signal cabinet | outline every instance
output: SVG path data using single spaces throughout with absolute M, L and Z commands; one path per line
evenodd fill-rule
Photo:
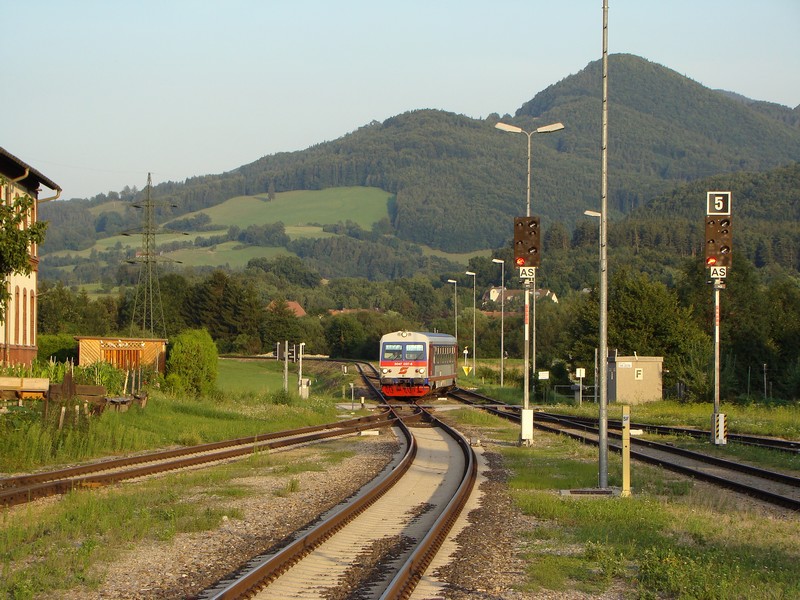
M 663 357 L 629 356 L 618 356 L 616 353 L 608 356 L 608 401 L 629 404 L 639 404 L 663 399 Z

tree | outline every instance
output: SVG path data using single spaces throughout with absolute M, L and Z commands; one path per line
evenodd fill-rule
M 32 270 L 32 264 L 30 258 L 30 249 L 32 244 L 42 244 L 48 223 L 42 222 L 28 223 L 29 219 L 36 201 L 27 194 L 22 196 L 17 196 L 13 201 L 0 203 L 0 273 L 4 279 L 15 274 L 29 275 Z M 10 296 L 5 284 L 0 293 L 0 320 L 5 320 L 6 308 Z M 4 186 L 6 182 L 5 178 L 0 178 L 0 185 Z
M 259 332 L 263 348 L 274 349 L 277 343 L 283 344 L 284 342 L 297 343 L 304 341 L 301 336 L 302 329 L 299 324 L 299 319 L 289 306 L 285 298 L 279 297 L 274 299 L 265 312 L 259 327 Z
M 614 273 L 609 284 L 608 319 L 608 345 L 610 350 L 618 349 L 623 354 L 636 354 L 664 357 L 665 385 L 675 382 L 677 370 L 681 377 L 688 378 L 699 372 L 694 366 L 703 362 L 703 353 L 710 349 L 707 334 L 699 327 L 691 309 L 680 306 L 675 292 L 659 282 L 652 281 L 646 274 L 632 272 L 623 268 Z M 598 295 L 595 289 L 583 302 L 578 303 L 570 331 L 572 357 L 588 365 L 597 343 L 599 315 Z M 701 375 L 698 380 L 682 380 L 697 397 L 707 387 L 707 382 Z
M 208 332 L 204 329 L 186 330 L 177 336 L 171 346 L 167 360 L 167 384 L 175 392 L 186 392 L 198 395 L 204 395 L 213 391 L 216 383 L 218 354 L 216 347 Z
M 360 358 L 359 353 L 362 349 L 366 338 L 366 334 L 362 325 L 356 318 L 350 315 L 344 315 L 332 318 L 326 324 L 325 335 L 330 351 L 331 356 L 335 357 L 350 358 Z

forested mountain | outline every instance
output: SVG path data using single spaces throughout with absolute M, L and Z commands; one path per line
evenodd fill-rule
M 399 239 L 452 252 L 501 247 L 510 237 L 512 217 L 525 212 L 527 139 L 523 136 L 505 133 L 493 127 L 501 118 L 495 114 L 482 121 L 436 110 L 418 110 L 367 125 L 339 139 L 296 152 L 266 156 L 230 172 L 162 184 L 152 188 L 163 220 L 209 207 L 235 196 L 343 186 L 375 186 L 394 194 L 389 216 L 392 231 Z M 800 160 L 800 129 L 792 118 L 798 111 L 750 101 L 706 88 L 667 68 L 632 55 L 612 55 L 609 60 L 609 207 L 615 220 L 687 182 L 725 173 L 765 171 Z M 599 60 L 537 94 L 511 117 L 502 118 L 528 130 L 560 120 L 567 128 L 554 134 L 532 136 L 532 212 L 543 216 L 544 227 L 558 221 L 571 230 L 584 211 L 599 206 L 600 172 L 601 67 Z M 90 247 L 97 239 L 139 226 L 140 213 L 121 206 L 142 193 L 128 189 L 118 194 L 100 195 L 89 201 L 56 202 L 42 207 L 41 216 L 52 223 L 41 254 L 64 248 Z M 756 218 L 770 221 L 782 218 L 766 204 Z
M 512 219 L 525 211 L 527 136 L 497 130 L 498 121 L 510 122 L 528 131 L 560 120 L 565 130 L 532 137 L 532 212 L 543 217 L 543 251 L 537 286 L 557 292 L 560 304 L 540 300 L 537 318 L 538 365 L 547 365 L 561 383 L 568 384 L 567 368 L 591 364 L 598 332 L 598 221 L 582 213 L 600 206 L 601 65 L 598 61 L 537 94 L 512 115 L 491 115 L 482 121 L 436 110 L 417 110 L 368 124 L 342 138 L 297 152 L 270 155 L 226 173 L 161 184 L 148 191 L 155 202 L 158 223 L 191 232 L 193 236 L 158 244 L 159 253 L 197 251 L 212 255 L 226 245 L 251 257 L 238 269 L 216 261 L 217 271 L 182 266 L 162 273 L 159 281 L 169 335 L 187 328 L 207 328 L 220 350 L 252 354 L 269 350 L 282 340 L 305 341 L 307 351 L 371 358 L 382 332 L 411 327 L 465 333 L 475 326 L 479 357 L 498 356 L 500 339 L 512 356 L 520 356 L 524 345 L 521 308 L 505 305 L 506 323 L 468 307 L 474 293 L 492 286 L 520 287 L 521 281 L 512 268 Z M 787 398 L 800 397 L 800 128 L 797 110 L 708 89 L 669 69 L 634 56 L 610 56 L 608 269 L 610 273 L 609 348 L 665 356 L 667 386 L 680 382 L 689 398 L 709 399 L 711 391 L 708 366 L 712 305 L 702 254 L 707 190 L 732 191 L 733 262 L 722 309 L 723 395 L 750 398 L 750 375 L 768 364 L 776 392 Z M 137 248 L 111 236 L 141 228 L 143 191 L 128 188 L 91 198 L 42 204 L 39 217 L 51 223 L 40 252 L 40 334 L 76 334 L 117 335 L 131 327 L 139 265 L 128 266 Z M 68 286 L 100 281 L 107 291 L 96 301 Z M 297 299 L 311 317 L 297 319 L 286 306 L 286 299 Z M 370 198 L 341 209 L 343 198 L 355 190 Z M 332 309 L 368 309 L 355 314 L 330 315 Z M 492 250 L 457 257 L 454 252 Z M 491 258 L 505 261 L 501 271 Z M 499 310 L 491 301 L 483 309 Z

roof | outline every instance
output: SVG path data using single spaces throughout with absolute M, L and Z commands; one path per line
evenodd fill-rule
M 61 187 L 36 169 L 32 167 L 7 151 L 0 146 L 0 173 L 11 179 L 16 179 L 22 177 L 17 183 L 29 191 L 31 196 L 36 197 L 42 184 L 53 191 L 61 192 Z
M 306 316 L 306 312 L 298 302 L 294 301 L 286 301 L 285 303 L 288 309 L 292 311 L 296 317 L 301 317 Z M 274 300 L 269 303 L 267 307 L 268 310 L 272 310 L 278 303 Z

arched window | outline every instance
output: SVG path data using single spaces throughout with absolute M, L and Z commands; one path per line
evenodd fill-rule
M 19 338 L 20 324 L 19 320 L 20 308 L 20 293 L 19 286 L 15 286 L 14 309 L 14 334 L 13 338 L 15 346 L 19 344 Z
M 22 346 L 27 345 L 27 290 L 23 289 L 23 302 L 22 307 L 23 311 L 22 318 Z
M 35 294 L 33 290 L 32 290 L 29 297 L 30 311 L 29 315 L 30 323 L 30 345 L 35 347 L 36 343 L 36 309 Z

